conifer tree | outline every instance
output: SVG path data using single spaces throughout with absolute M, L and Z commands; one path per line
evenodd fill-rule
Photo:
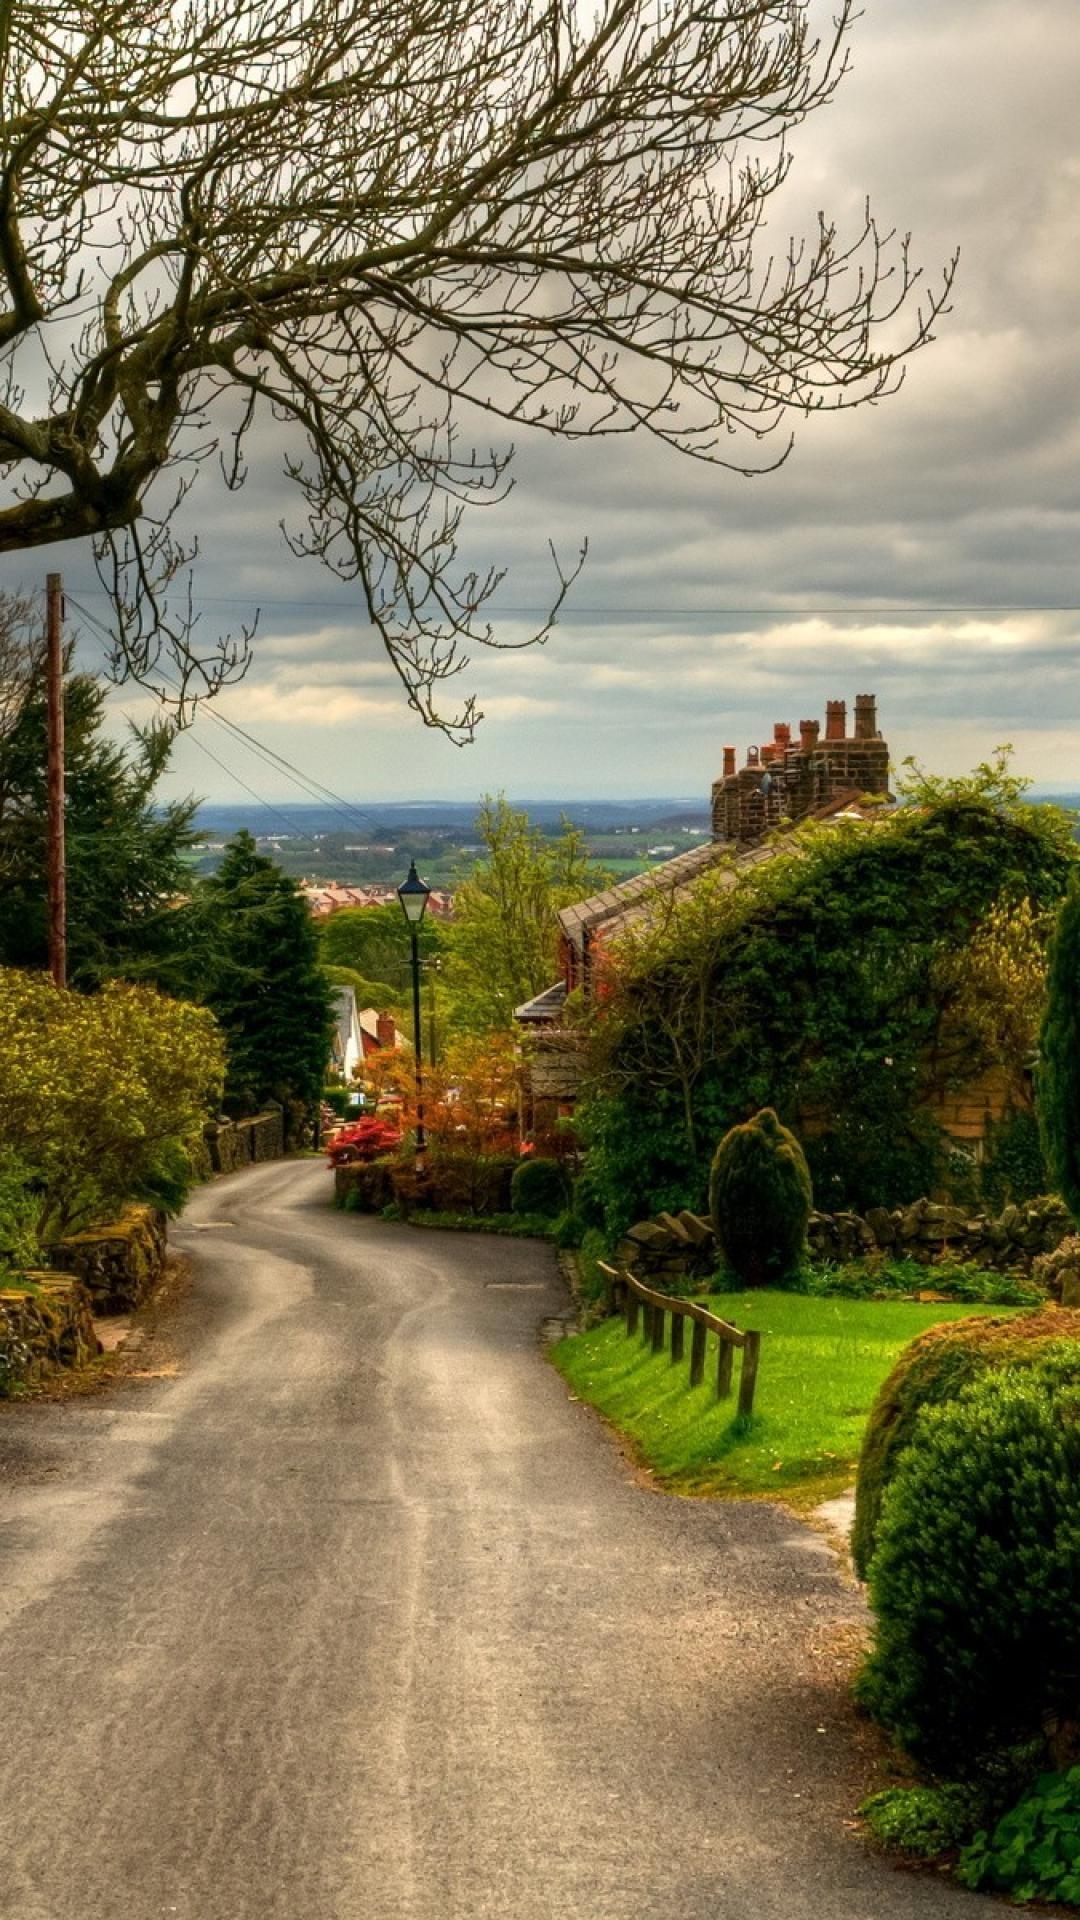
M 1044 1151 L 1055 1188 L 1080 1223 L 1080 882 L 1074 878 L 1060 911 L 1050 953 L 1046 1009 L 1041 1030 L 1037 1082 L 1038 1110 Z
M 318 938 L 299 887 L 268 858 L 259 854 L 251 834 L 241 831 L 230 843 L 218 871 L 200 888 L 193 908 L 202 934 L 193 947 L 206 976 L 196 996 L 212 1009 L 225 1033 L 227 1045 L 226 1106 L 236 1113 L 254 1111 L 268 1100 L 280 1101 L 294 1125 L 319 1096 L 329 1053 L 333 1003 L 332 990 L 321 968 Z

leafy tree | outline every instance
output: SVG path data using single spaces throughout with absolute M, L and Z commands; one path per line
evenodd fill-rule
M 408 1000 L 411 978 L 411 943 L 409 929 L 400 906 L 396 902 L 380 906 L 341 909 L 317 924 L 322 959 L 329 968 L 348 968 L 369 981 L 386 983 L 390 1000 L 403 1003 Z M 445 930 L 429 913 L 421 926 L 419 940 L 421 959 L 427 961 L 437 956 L 445 944 Z
M 1080 884 L 1074 879 L 1060 911 L 1050 953 L 1047 1002 L 1041 1034 L 1037 1083 L 1039 1115 L 1044 1149 L 1055 1187 L 1075 1217 L 1080 1222 Z
M 127 748 L 104 737 L 105 690 L 95 677 L 77 673 L 65 682 L 66 836 L 69 972 L 72 983 L 85 989 L 110 976 L 159 977 L 169 973 L 169 957 L 181 935 L 174 908 L 191 881 L 185 856 L 199 837 L 193 826 L 194 800 L 160 803 L 155 793 L 168 764 L 175 730 L 164 723 L 134 730 Z M 0 729 L 0 963 L 23 967 L 47 964 L 46 811 L 46 699 L 41 677 L 24 680 L 20 699 L 9 706 L 8 724 Z
M 257 853 L 253 836 L 243 831 L 230 842 L 217 872 L 202 884 L 193 902 L 192 919 L 197 933 L 192 945 L 202 977 L 189 983 L 218 1019 L 227 1043 L 226 1103 L 234 1112 L 251 1111 L 272 1098 L 292 1113 L 310 1108 L 320 1095 L 328 1058 L 333 1015 L 333 993 L 320 964 L 318 938 L 299 887 L 268 858 Z
M 94 995 L 59 989 L 43 974 L 0 968 L 0 1166 L 31 1170 L 38 1197 L 36 1235 L 45 1244 L 72 1229 L 108 1218 L 134 1196 L 178 1206 L 192 1175 L 186 1149 L 198 1138 L 223 1081 L 223 1046 L 213 1016 L 205 1009 L 172 1001 L 152 989 L 110 982 Z
M 444 976 L 456 1026 L 476 1033 L 510 1026 L 514 1007 L 550 985 L 559 976 L 557 911 L 606 885 L 607 875 L 590 863 L 583 833 L 566 821 L 559 837 L 546 836 L 501 796 L 484 796 L 476 827 L 487 855 L 455 892 L 455 918 Z
M 392 9 L 368 0 L 208 0 L 193 9 L 129 0 L 79 7 L 48 0 L 8 0 L 0 17 L 0 144 L 3 150 L 0 264 L 0 465 L 11 479 L 0 517 L 0 552 L 80 537 L 93 540 L 116 607 L 116 662 L 147 678 L 167 648 L 188 687 L 212 687 L 245 664 L 246 634 L 198 658 L 188 622 L 170 617 L 162 595 L 183 558 L 168 535 L 173 504 L 222 441 L 226 479 L 239 487 L 263 420 L 286 432 L 286 470 L 301 495 L 291 543 L 353 581 L 413 705 L 427 721 L 468 737 L 478 716 L 472 699 L 444 718 L 436 698 L 470 642 L 491 642 L 485 608 L 500 579 L 459 559 L 462 510 L 506 492 L 508 450 L 472 451 L 476 405 L 498 422 L 568 438 L 641 429 L 699 459 L 743 469 L 780 462 L 802 414 L 874 401 L 894 388 L 947 302 L 951 275 L 917 293 L 906 246 L 865 218 L 845 234 L 822 213 L 812 233 L 778 245 L 767 230 L 771 198 L 789 175 L 791 134 L 830 100 L 844 72 L 856 0 L 840 0 L 822 44 L 813 37 L 809 0 L 603 0 L 589 9 L 572 0 L 417 1 Z
M 352 987 L 358 1009 L 373 1007 L 377 1010 L 400 1013 L 404 1000 L 401 990 L 390 987 L 386 982 L 369 979 L 348 966 L 324 965 L 323 970 L 330 984 L 335 987 Z

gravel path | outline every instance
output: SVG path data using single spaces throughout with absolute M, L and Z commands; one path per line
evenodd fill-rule
M 261 1166 L 199 1192 L 173 1239 L 194 1261 L 191 1311 L 204 1331 L 178 1377 L 132 1384 L 80 1401 L 0 1407 L 4 1845 L 0 1865 L 2 1920 L 666 1920 L 909 1920 L 1000 1911 L 929 1876 L 899 1872 L 875 1857 L 848 1826 L 863 1740 L 835 1677 L 859 1608 L 822 1539 L 769 1505 L 689 1502 L 656 1495 L 629 1473 L 610 1438 L 541 1356 L 536 1327 L 563 1304 L 550 1252 L 534 1243 L 420 1232 L 332 1212 L 320 1164 Z

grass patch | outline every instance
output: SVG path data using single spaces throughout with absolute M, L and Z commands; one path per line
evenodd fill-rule
M 763 1337 L 754 1416 L 748 1424 L 737 1420 L 734 1401 L 715 1398 L 715 1340 L 709 1335 L 705 1384 L 690 1391 L 687 1361 L 673 1367 L 669 1353 L 653 1356 L 638 1338 L 629 1340 L 619 1317 L 557 1344 L 551 1356 L 576 1395 L 593 1405 L 633 1441 L 642 1459 L 674 1492 L 781 1496 L 795 1504 L 811 1506 L 851 1486 L 866 1420 L 876 1392 L 903 1347 L 929 1326 L 992 1310 L 984 1307 L 808 1296 L 770 1290 L 712 1295 L 703 1304 L 741 1328 L 761 1330 Z M 735 1389 L 741 1358 L 735 1357 Z

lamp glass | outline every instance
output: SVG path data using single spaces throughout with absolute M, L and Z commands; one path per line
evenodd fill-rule
M 415 860 L 410 865 L 408 877 L 397 889 L 398 897 L 407 920 L 412 926 L 419 926 L 423 919 L 431 889 L 417 874 Z

